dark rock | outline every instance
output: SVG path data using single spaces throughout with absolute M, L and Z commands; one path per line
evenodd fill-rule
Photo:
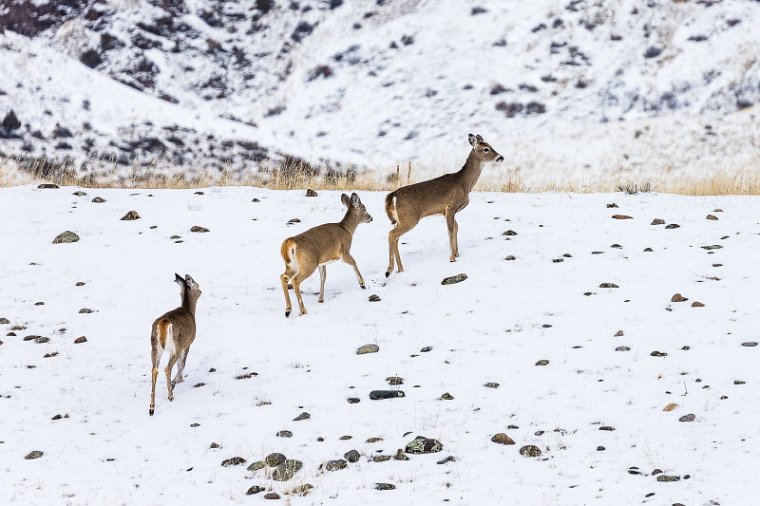
M 535 366 L 545 366 L 549 364 L 549 360 L 543 359 L 541 359 L 535 363 Z
M 95 311 L 89 308 L 82 308 L 77 312 L 80 314 L 90 314 L 94 312 Z
M 276 481 L 286 481 L 292 478 L 303 466 L 303 462 L 293 459 L 288 459 L 283 463 L 277 466 L 272 473 L 272 478 Z
M 360 453 L 356 450 L 350 450 L 344 454 L 344 457 L 348 462 L 353 463 L 357 462 L 360 458 Z
M 536 457 L 540 456 L 542 452 L 537 446 L 531 445 L 525 445 L 519 449 L 520 455 L 528 457 Z
M 270 492 L 264 495 L 265 500 L 266 499 L 271 500 L 275 500 L 280 499 L 280 495 L 278 493 L 274 492 Z M 284 480 L 279 480 L 282 481 Z
M 369 397 L 372 400 L 381 400 L 405 397 L 405 393 L 400 390 L 374 390 L 370 392 Z
M 80 238 L 77 234 L 71 231 L 66 231 L 55 237 L 53 244 L 71 243 L 78 242 Z
M 688 415 L 684 415 L 679 418 L 679 422 L 691 422 L 695 420 L 696 418 L 697 417 L 693 414 L 686 414 Z
M 650 224 L 651 225 L 661 225 L 665 224 L 665 222 L 664 220 L 659 218 L 655 218 Z
M 221 466 L 223 467 L 236 466 L 244 464 L 246 461 L 244 458 L 240 457 L 231 457 L 233 458 L 226 459 L 222 461 Z
M 360 402 L 360 400 L 359 398 L 351 397 L 352 398 L 348 398 L 347 401 L 350 404 L 355 404 Z
M 13 110 L 12 110 L 7 113 L 2 122 L 2 127 L 8 130 L 13 130 L 17 129 L 21 127 L 21 123 Z
M 601 288 L 619 288 L 619 286 L 613 283 L 612 283 L 604 282 L 606 283 L 602 283 L 598 286 Z
M 266 488 L 260 486 L 254 485 L 247 490 L 246 495 L 252 495 L 257 494 L 264 491 L 265 489 Z
M 24 457 L 27 460 L 32 460 L 37 459 L 43 456 L 44 452 L 36 450 L 35 450 L 33 451 L 32 451 Z
M 57 184 L 51 183 L 41 183 L 43 184 L 39 184 L 37 188 L 40 189 L 59 189 L 59 187 Z
M 463 273 L 453 276 L 447 277 L 442 280 L 441 284 L 444 285 L 449 285 L 459 283 L 467 279 L 467 275 Z
M 659 482 L 673 482 L 680 481 L 681 477 L 673 475 L 667 475 L 661 474 L 657 476 L 656 480 Z
M 620 214 L 615 214 L 611 216 L 613 217 L 611 218 L 621 220 L 633 219 L 633 217 L 628 215 Z
M 376 483 L 375 489 L 378 490 L 384 491 L 389 490 L 393 490 L 396 488 L 395 485 L 387 483 Z
M 74 344 L 81 344 L 87 342 L 87 338 L 84 336 L 80 336 L 74 340 Z
M 622 352 L 626 351 L 630 351 L 631 348 L 627 346 L 619 346 L 615 348 L 615 351 Z
M 307 412 L 302 412 L 302 413 L 297 416 L 297 417 L 292 420 L 294 421 L 301 421 L 310 419 L 311 415 Z
M 676 293 L 671 297 L 671 301 L 674 302 L 683 302 L 688 300 L 688 298 L 683 297 L 680 293 Z
M 483 385 L 487 388 L 497 389 L 500 385 L 499 383 L 495 382 L 488 382 Z
M 94 203 L 102 203 L 106 202 L 106 200 L 98 196 L 97 196 L 92 199 L 93 204 Z
M 517 234 L 518 233 L 513 230 L 508 230 L 502 233 L 503 236 L 516 236 Z
M 666 357 L 667 355 L 667 353 L 658 351 L 655 350 L 650 353 L 650 356 L 657 357 Z
M 435 462 L 439 465 L 443 465 L 446 464 L 450 462 L 455 462 L 456 460 L 454 456 L 448 456 L 443 459 L 439 461 Z
M 445 392 L 445 393 L 441 395 L 441 399 L 444 400 L 453 400 L 454 398 L 449 392 Z
M 404 382 L 403 378 L 396 376 L 391 376 L 386 378 L 386 381 L 390 384 L 388 385 L 397 386 L 402 385 Z
M 340 459 L 335 460 L 330 460 L 322 464 L 321 468 L 329 472 L 345 469 L 347 466 L 346 460 Z
M 316 191 L 312 189 L 307 189 L 306 194 L 307 197 L 317 197 L 318 195 Z
M 707 245 L 705 246 L 701 246 L 702 249 L 707 250 L 714 250 L 721 249 L 724 247 L 720 245 Z
M 135 220 L 140 219 L 139 215 L 136 211 L 132 210 L 128 212 L 121 218 L 121 220 L 126 221 L 131 221 Z
M 680 225 L 673 223 L 665 226 L 665 229 L 675 229 L 680 228 Z
M 264 462 L 267 466 L 272 467 L 276 467 L 286 461 L 285 455 L 278 453 L 271 453 L 265 457 Z
M 10 324 L 10 321 L 6 318 L 2 317 L 4 318 L 0 318 L 0 324 Z
M 422 348 L 421 348 L 420 352 L 422 352 L 424 353 L 432 351 L 432 346 L 426 346 Z
M 205 233 L 209 232 L 209 229 L 201 226 L 197 226 L 197 225 L 191 227 L 190 231 L 196 233 Z
M 615 203 L 610 203 L 606 205 L 606 208 L 619 208 L 619 206 Z
M 705 304 L 702 303 L 698 301 L 694 301 L 691 306 L 692 307 L 698 308 L 701 307 L 705 307 Z
M 436 453 L 442 451 L 443 447 L 442 443 L 435 439 L 419 436 L 405 446 L 405 453 L 418 454 L 423 454 Z
M 515 444 L 514 440 L 504 433 L 496 433 L 491 439 L 491 441 L 498 444 L 507 445 L 513 445 Z
M 294 435 L 293 434 L 291 431 L 287 430 L 283 430 L 276 433 L 277 438 L 278 437 L 286 438 L 290 438 Z
M 743 342 L 741 345 L 745 347 L 754 347 L 758 346 L 758 342 L 754 341 L 746 341 L 748 342 Z
M 712 214 L 708 214 L 706 217 L 707 220 L 718 220 L 718 217 Z
M 381 301 L 381 299 L 378 295 L 374 294 L 373 294 L 369 296 L 368 300 L 371 302 L 377 302 Z
M 408 461 L 409 457 L 404 453 L 402 449 L 399 448 L 396 453 L 393 457 L 394 460 L 401 461 Z

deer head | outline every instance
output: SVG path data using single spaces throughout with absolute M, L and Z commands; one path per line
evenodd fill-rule
M 482 162 L 503 162 L 503 156 L 496 152 L 490 144 L 484 141 L 484 139 L 479 135 L 468 134 L 468 140 L 473 149 L 477 158 Z

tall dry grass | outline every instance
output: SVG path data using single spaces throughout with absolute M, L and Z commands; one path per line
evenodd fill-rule
M 81 172 L 73 162 L 59 163 L 41 159 L 24 160 L 0 158 L 0 187 L 41 182 L 51 182 L 63 186 L 76 186 L 88 188 L 128 188 L 187 189 L 217 186 L 253 186 L 276 190 L 302 190 L 306 189 L 348 191 L 392 191 L 400 186 L 428 179 L 430 174 L 444 173 L 428 167 L 415 166 L 411 162 L 391 168 L 375 167 L 359 173 L 352 170 L 341 172 L 329 167 L 316 167 L 301 161 L 267 161 L 261 165 L 258 172 L 235 173 L 223 169 L 217 174 L 202 170 L 192 173 L 182 172 L 175 167 L 166 167 L 157 162 L 146 166 L 134 166 L 126 170 L 124 166 L 101 164 L 99 170 Z M 760 160 L 745 167 L 720 170 L 712 174 L 688 176 L 678 175 L 648 177 L 636 180 L 611 175 L 587 181 L 576 179 L 531 183 L 524 181 L 517 170 L 506 170 L 498 177 L 479 182 L 475 187 L 475 191 L 517 193 L 559 192 L 568 193 L 605 193 L 612 192 L 641 193 L 654 192 L 698 196 L 721 195 L 760 195 Z

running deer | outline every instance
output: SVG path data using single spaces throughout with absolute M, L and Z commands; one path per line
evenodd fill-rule
M 181 306 L 166 313 L 153 322 L 151 336 L 152 358 L 152 383 L 149 413 L 152 417 L 155 407 L 155 391 L 160 361 L 165 350 L 169 353 L 169 360 L 165 370 L 169 401 L 173 401 L 173 389 L 176 384 L 183 382 L 183 372 L 190 346 L 196 337 L 196 328 L 195 315 L 197 302 L 202 293 L 199 286 L 189 274 L 183 277 L 175 273 L 175 282 L 180 285 Z M 170 379 L 171 371 L 176 362 L 177 371 L 174 381 Z
M 394 271 L 394 256 L 399 274 L 403 269 L 398 247 L 399 237 L 414 228 L 421 219 L 427 216 L 441 214 L 445 216 L 449 235 L 450 261 L 454 263 L 459 255 L 458 246 L 458 225 L 455 218 L 456 214 L 468 205 L 470 192 L 479 178 L 484 162 L 503 162 L 503 157 L 478 135 L 468 134 L 468 140 L 472 148 L 464 165 L 460 171 L 448 174 L 426 181 L 402 187 L 387 195 L 385 202 L 386 212 L 393 226 L 389 234 L 389 263 L 386 273 L 386 278 Z
M 320 273 L 320 289 L 318 303 L 324 303 L 324 288 L 326 276 L 326 264 L 340 259 L 353 267 L 361 288 L 366 289 L 364 280 L 350 251 L 353 235 L 359 223 L 368 223 L 373 220 L 357 194 L 353 193 L 350 198 L 346 194 L 342 194 L 341 201 L 347 208 L 346 214 L 340 222 L 324 224 L 310 229 L 283 242 L 280 251 L 286 266 L 285 272 L 280 276 L 286 303 L 285 316 L 289 316 L 292 308 L 288 285 L 292 285 L 299 305 L 301 315 L 306 314 L 300 290 L 300 284 L 318 268 Z

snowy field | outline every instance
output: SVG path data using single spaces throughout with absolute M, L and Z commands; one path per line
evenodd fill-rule
M 0 495 L 1 504 L 205 504 L 262 502 L 266 493 L 278 492 L 282 504 L 396 504 L 521 505 L 640 504 L 735 505 L 755 502 L 760 461 L 760 393 L 758 301 L 760 234 L 757 197 L 686 198 L 659 194 L 471 194 L 471 205 L 459 215 L 460 262 L 450 264 L 444 219 L 430 217 L 402 239 L 401 252 L 406 271 L 386 279 L 388 223 L 380 194 L 361 194 L 375 221 L 358 226 L 352 251 L 369 287 L 361 291 L 349 265 L 329 264 L 325 304 L 317 304 L 318 274 L 303 284 L 308 316 L 285 318 L 279 276 L 284 269 L 278 250 L 282 239 L 343 215 L 338 193 L 273 192 L 252 188 L 189 190 L 87 190 L 84 196 L 72 196 L 76 188 L 46 189 L 26 186 L 0 189 L 0 317 L 9 320 L 0 326 Z M 198 334 L 172 404 L 159 380 L 155 416 L 148 417 L 150 378 L 150 325 L 155 318 L 180 303 L 173 273 L 190 273 L 204 290 L 198 305 Z M 276 451 L 304 465 L 289 481 L 273 481 L 270 467 L 252 472 L 247 467 Z M 384 461 L 419 435 L 440 440 L 443 451 Z M 319 470 L 322 463 L 342 458 L 357 449 L 360 460 L 336 471 Z M 369 400 L 370 390 L 403 390 L 404 398 Z M 74 244 L 51 244 L 66 229 L 82 238 Z M 442 286 L 442 278 L 462 272 L 469 277 L 459 284 Z M 379 353 L 357 355 L 357 347 L 378 344 Z M 305 483 L 314 487 L 305 498 L 290 492 Z M 538 446 L 539 457 L 522 456 L 520 447 Z M 515 445 L 493 443 L 496 433 L 506 433 Z M 132 209 L 142 217 L 132 222 L 119 219 Z M 246 460 L 242 465 L 221 466 L 235 456 Z M 402 385 L 389 386 L 387 377 L 403 377 Z M 191 226 L 206 226 L 208 233 L 190 233 Z M 377 483 L 393 484 L 395 490 L 376 490 Z M 24 459 L 34 450 L 44 453 L 37 459 Z M 689 300 L 673 303 L 676 292 Z M 294 421 L 304 411 L 310 419 Z M 264 491 L 246 495 L 256 485 Z

